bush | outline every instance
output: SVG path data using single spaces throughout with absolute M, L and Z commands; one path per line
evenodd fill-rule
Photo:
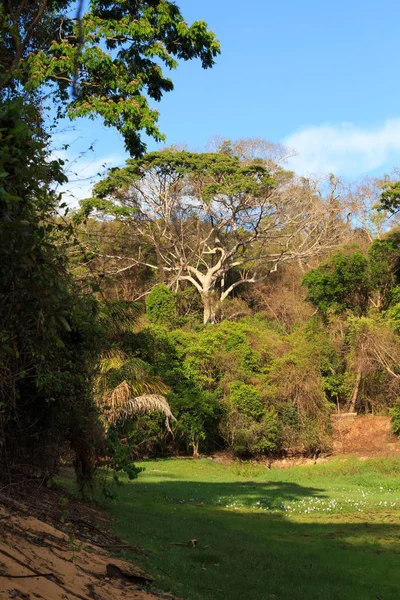
M 155 286 L 147 297 L 146 302 L 146 312 L 149 319 L 152 324 L 159 325 L 169 328 L 173 327 L 176 321 L 176 317 L 175 294 L 164 284 L 160 284 Z
M 279 433 L 278 418 L 277 412 L 273 409 L 265 412 L 261 420 L 257 422 L 247 418 L 239 419 L 240 424 L 233 433 L 232 450 L 239 456 L 244 457 L 271 453 L 275 451 L 279 448 L 279 441 L 280 437 Z
M 340 313 L 349 310 L 356 314 L 365 314 L 372 291 L 368 259 L 363 256 L 361 252 L 357 252 L 347 255 L 342 252 L 335 254 L 325 263 L 307 273 L 303 279 L 302 284 L 308 287 L 308 299 L 323 315 L 329 311 Z
M 240 381 L 232 382 L 230 394 L 230 403 L 242 414 L 253 419 L 258 419 L 263 415 L 265 408 L 261 399 L 261 395 L 257 388 L 253 386 Z

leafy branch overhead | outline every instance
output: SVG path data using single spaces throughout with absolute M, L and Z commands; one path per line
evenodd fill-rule
M 159 101 L 165 92 L 173 90 L 173 82 L 164 72 L 162 67 L 171 70 L 177 68 L 179 60 L 200 59 L 203 68 L 211 68 L 221 49 L 214 34 L 202 20 L 187 24 L 177 5 L 167 0 L 130 0 L 126 2 L 112 2 L 108 0 L 91 0 L 88 11 L 78 20 L 72 16 L 73 3 L 68 0 L 45 0 L 29 2 L 22 0 L 18 3 L 4 3 L 0 11 L 2 17 L 0 55 L 3 60 L 0 75 L 0 89 L 6 90 L 21 85 L 29 92 L 36 93 L 45 88 L 53 90 L 53 100 L 58 102 L 61 112 L 73 119 L 80 117 L 101 117 L 107 126 L 114 127 L 122 134 L 128 151 L 135 156 L 146 150 L 140 131 L 159 141 L 165 138 L 158 127 L 158 112 L 150 106 L 149 99 Z M 74 95 L 70 90 L 73 83 Z

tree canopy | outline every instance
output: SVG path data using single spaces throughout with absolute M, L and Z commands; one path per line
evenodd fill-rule
M 67 0 L 21 0 L 17 2 L 3 2 L 0 8 L 0 88 L 4 97 L 22 88 L 33 96 L 46 97 L 58 105 L 59 115 L 65 114 L 72 119 L 79 117 L 101 117 L 107 126 L 114 127 L 122 134 L 127 150 L 135 156 L 144 152 L 145 145 L 141 138 L 141 131 L 159 141 L 165 139 L 157 126 L 158 112 L 149 105 L 149 99 L 159 101 L 164 93 L 173 89 L 173 81 L 163 72 L 162 65 L 168 70 L 176 69 L 179 60 L 200 59 L 203 68 L 211 67 L 220 51 L 219 43 L 204 21 L 199 20 L 188 26 L 175 2 L 167 0 L 133 0 L 116 2 L 109 0 L 91 0 L 85 14 L 74 14 L 74 2 Z
M 128 160 L 126 167 L 111 170 L 107 177 L 94 187 L 94 198 L 82 202 L 82 214 L 88 216 L 93 211 L 132 223 L 148 247 L 139 246 L 137 256 L 114 256 L 122 261 L 122 269 L 141 265 L 157 271 L 172 286 L 186 281 L 198 290 L 204 305 L 204 322 L 214 322 L 217 303 L 224 301 L 238 286 L 262 281 L 279 263 L 314 256 L 329 245 L 335 245 L 342 222 L 337 217 L 339 208 L 328 199 L 324 201 L 307 181 L 298 179 L 292 173 L 276 169 L 273 178 L 265 161 L 256 157 L 246 160 L 226 151 L 225 145 L 220 152 L 206 153 L 166 150 L 149 154 L 138 160 Z
M 382 191 L 380 198 L 382 210 L 388 210 L 394 213 L 399 211 L 400 205 L 400 182 L 395 182 L 384 185 Z

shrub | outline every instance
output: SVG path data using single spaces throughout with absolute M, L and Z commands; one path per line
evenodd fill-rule
M 176 319 L 175 294 L 164 284 L 160 284 L 155 286 L 147 297 L 146 302 L 146 312 L 149 319 L 152 324 L 159 325 L 169 328 L 174 326 Z
M 307 273 L 301 282 L 308 287 L 308 300 L 325 315 L 329 310 L 335 313 L 340 313 L 349 310 L 357 314 L 365 314 L 372 291 L 368 260 L 359 251 L 349 255 L 340 252 L 334 255 L 325 263 Z
M 265 408 L 261 399 L 261 395 L 257 388 L 252 385 L 247 384 L 240 381 L 232 382 L 230 394 L 230 401 L 233 407 L 237 408 L 242 414 L 253 419 L 259 419 L 264 413 Z
M 279 441 L 280 437 L 279 433 L 278 418 L 277 412 L 273 409 L 265 412 L 261 420 L 257 421 L 247 418 L 239 417 L 236 430 L 235 428 L 232 438 L 232 450 L 238 455 L 244 457 L 271 453 L 275 451 L 279 448 Z

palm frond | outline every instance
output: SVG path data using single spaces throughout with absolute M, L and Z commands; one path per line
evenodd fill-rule
M 102 355 L 97 367 L 97 375 L 94 380 L 96 400 L 105 420 L 109 424 L 114 424 L 120 420 L 142 413 L 156 411 L 164 414 L 166 421 L 166 427 L 170 432 L 169 419 L 175 419 L 165 398 L 162 394 L 166 394 L 170 390 L 160 377 L 152 375 L 150 371 L 150 366 L 139 358 L 129 356 L 120 349 L 112 348 Z
M 130 387 L 126 381 L 124 381 L 116 387 L 111 393 L 108 399 L 106 397 L 105 400 L 107 401 L 109 414 L 113 421 L 118 419 L 117 415 L 120 415 L 131 396 L 131 392 Z
M 151 412 L 159 412 L 169 419 L 176 421 L 176 420 L 165 397 L 158 394 L 151 394 L 136 397 L 129 400 L 128 401 L 125 407 L 125 411 L 127 415 L 132 415 L 143 414 Z
M 98 370 L 101 375 L 108 373 L 111 369 L 120 369 L 126 363 L 127 357 L 125 353 L 119 350 L 113 350 L 104 354 L 100 359 L 98 363 Z
M 106 374 L 110 371 L 124 368 L 125 370 L 136 374 L 136 378 L 146 374 L 149 370 L 149 365 L 139 358 L 129 356 L 124 352 L 118 349 L 112 349 L 103 354 L 99 360 L 97 370 L 101 375 Z
M 94 379 L 95 392 L 97 397 L 110 397 L 113 392 L 125 381 L 130 387 L 131 395 L 138 396 L 145 394 L 167 394 L 168 388 L 159 377 L 151 374 L 149 365 L 137 357 L 130 357 L 120 350 L 114 348 L 103 354 L 97 365 L 97 374 Z
M 140 396 L 148 394 L 152 395 L 157 394 L 166 394 L 169 390 L 168 386 L 162 381 L 160 377 L 156 376 L 149 375 L 147 376 L 143 376 L 139 379 L 135 380 L 131 380 L 130 386 L 132 391 L 135 396 Z
M 119 302 L 109 302 L 103 305 L 99 314 L 99 321 L 104 324 L 108 331 L 114 334 L 118 334 L 122 332 L 130 331 L 134 330 L 138 319 L 142 311 L 142 307 L 139 303 L 118 301 Z
M 152 412 L 158 412 L 164 415 L 166 419 L 166 427 L 170 432 L 169 420 L 176 421 L 176 420 L 165 397 L 159 394 L 148 394 L 132 397 L 132 390 L 130 385 L 124 380 L 120 385 L 115 388 L 108 399 L 103 398 L 103 410 L 105 417 L 110 424 L 114 424 L 120 420 L 141 414 Z

